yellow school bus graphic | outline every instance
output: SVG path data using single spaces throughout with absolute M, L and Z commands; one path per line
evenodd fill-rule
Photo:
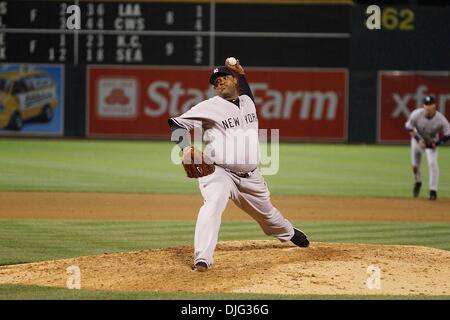
M 48 72 L 41 70 L 34 70 L 30 71 L 16 71 L 0 72 L 0 128 L 4 128 L 16 130 L 21 130 L 25 121 L 33 119 L 39 120 L 43 122 L 48 122 L 53 118 L 54 110 L 58 104 L 56 92 L 56 84 L 54 80 Z

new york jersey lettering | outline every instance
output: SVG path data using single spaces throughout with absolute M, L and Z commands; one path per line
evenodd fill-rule
M 250 113 L 246 115 L 245 114 L 244 118 L 247 124 L 254 123 L 252 122 L 258 121 L 257 117 L 255 113 Z
M 232 117 L 234 118 L 229 118 L 225 120 L 222 121 L 222 124 L 225 130 L 226 129 L 233 128 L 237 126 L 240 126 L 239 118 L 236 118 Z

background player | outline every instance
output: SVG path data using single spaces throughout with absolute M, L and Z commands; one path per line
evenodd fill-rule
M 413 190 L 413 196 L 418 197 L 422 185 L 420 169 L 421 157 L 424 150 L 428 159 L 429 177 L 429 200 L 436 200 L 438 188 L 439 172 L 437 157 L 438 152 L 437 147 L 450 139 L 450 126 L 448 121 L 443 114 L 436 110 L 435 100 L 433 96 L 426 96 L 423 100 L 423 107 L 413 111 L 404 127 L 410 132 L 411 140 L 411 152 L 412 168 L 415 182 Z M 439 139 L 439 134 L 444 135 Z
M 291 241 L 299 247 L 307 247 L 309 242 L 305 234 L 300 230 L 293 227 L 271 203 L 269 190 L 258 168 L 259 158 L 258 123 L 253 95 L 246 80 L 244 70 L 238 60 L 232 61 L 233 65 L 226 60 L 225 65 L 214 69 L 210 77 L 210 82 L 214 87 L 217 95 L 196 105 L 179 117 L 169 119 L 170 129 L 181 131 L 182 140 L 175 139 L 183 150 L 183 164 L 190 161 L 193 153 L 202 153 L 191 147 L 186 135 L 200 121 L 204 131 L 205 153 L 214 162 L 215 168 L 205 176 L 199 175 L 199 187 L 205 202 L 199 211 L 195 231 L 194 269 L 198 271 L 205 271 L 213 264 L 213 254 L 217 243 L 222 214 L 230 198 L 243 210 L 258 222 L 260 226 L 266 234 L 277 238 L 281 241 Z M 255 143 L 242 143 L 247 138 Z M 190 171 L 186 170 L 189 177 L 194 177 Z

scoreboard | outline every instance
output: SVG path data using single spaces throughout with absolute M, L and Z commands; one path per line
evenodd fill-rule
M 308 6 L 291 4 L 253 4 L 192 2 L 92 1 L 0 1 L 0 62 L 22 62 L 73 64 L 122 64 L 210 66 L 230 55 L 237 56 L 248 65 L 285 66 L 311 66 L 347 67 L 350 34 L 349 17 L 350 5 L 312 5 Z M 71 15 L 67 8 L 75 4 L 80 10 L 80 29 L 69 30 L 66 23 Z
M 410 77 L 395 74 L 400 84 L 397 94 L 412 95 L 423 86 L 446 97 L 450 64 L 449 18 L 450 6 L 380 5 L 380 29 L 373 30 L 366 26 L 368 5 L 336 0 L 314 2 L 301 0 L 268 1 L 240 3 L 234 0 L 208 1 L 196 0 L 0 0 L 0 71 L 5 72 L 38 68 L 56 79 L 59 105 L 54 111 L 59 113 L 60 124 L 44 133 L 85 136 L 91 133 L 106 134 L 90 127 L 98 110 L 105 118 L 105 128 L 112 128 L 109 121 L 118 123 L 117 135 L 123 135 L 124 126 L 130 119 L 120 120 L 115 118 L 119 108 L 126 115 L 136 115 L 143 124 L 151 120 L 152 128 L 165 125 L 151 136 L 164 136 L 167 112 L 151 119 L 142 111 L 143 103 L 159 111 L 148 91 L 155 79 L 165 82 L 157 93 L 180 110 L 184 107 L 177 93 L 185 95 L 184 99 L 192 99 L 188 92 L 205 93 L 208 73 L 212 66 L 222 64 L 226 57 L 235 56 L 254 74 L 257 101 L 267 112 L 259 118 L 268 127 L 286 128 L 283 133 L 296 129 L 289 137 L 322 139 L 323 128 L 336 130 L 327 139 L 372 142 L 379 140 L 387 141 L 383 132 L 392 122 L 390 109 L 382 109 L 376 102 L 390 96 L 390 92 L 380 90 L 379 71 L 411 71 L 444 72 L 444 76 Z M 124 96 L 129 97 L 128 104 L 122 107 L 98 104 L 116 87 L 122 87 Z M 44 124 L 29 122 L 22 131 L 43 134 Z M 325 98 L 337 103 L 325 113 Z M 316 99 L 314 112 L 308 112 L 308 102 Z M 17 133 L 0 127 L 0 135 Z M 389 82 L 391 75 L 380 77 Z M 72 28 L 75 14 L 77 28 Z M 311 125 L 321 127 L 317 131 Z

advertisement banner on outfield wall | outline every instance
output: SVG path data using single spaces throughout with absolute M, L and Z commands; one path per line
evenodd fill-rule
M 151 67 L 89 66 L 87 78 L 88 94 L 88 116 L 87 135 L 91 137 L 146 137 L 150 138 L 169 137 L 170 131 L 167 122 L 168 118 L 180 115 L 196 104 L 214 95 L 214 90 L 208 81 L 212 69 L 207 68 Z M 347 137 L 347 69 L 319 69 L 247 68 L 247 78 L 252 88 L 256 103 L 260 128 L 265 129 L 280 129 L 280 138 L 287 140 L 345 141 Z
M 64 66 L 52 64 L 0 64 L 0 135 L 19 136 L 62 136 L 64 128 Z
M 418 71 L 380 71 L 378 74 L 378 141 L 382 143 L 389 142 L 409 142 L 410 138 L 404 126 L 410 114 L 414 109 L 422 107 L 422 100 L 425 95 L 433 94 L 436 98 L 437 109 L 450 120 L 450 72 Z

